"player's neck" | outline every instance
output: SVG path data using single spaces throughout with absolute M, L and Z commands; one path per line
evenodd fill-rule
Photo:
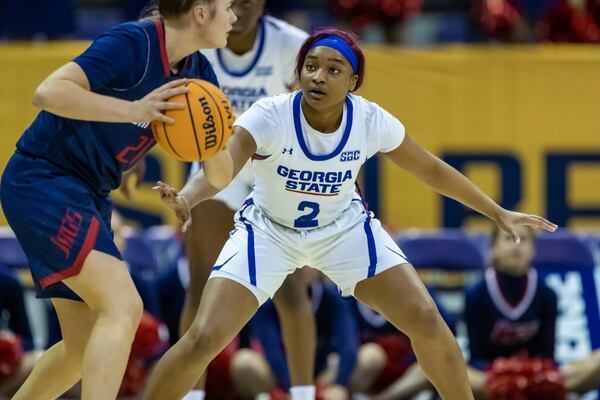
M 306 102 L 303 100 L 301 103 L 302 112 L 309 125 L 314 129 L 322 133 L 333 133 L 339 128 L 342 121 L 344 102 L 322 109 L 316 109 L 312 107 Z
M 240 33 L 234 34 L 230 33 L 228 39 L 227 44 L 227 48 L 237 55 L 242 55 L 252 50 L 254 46 L 258 33 L 258 24 L 252 31 L 248 33 Z
M 209 46 L 199 43 L 197 34 L 193 30 L 186 27 L 176 26 L 165 23 L 164 25 L 165 33 L 165 44 L 168 61 L 171 67 L 176 67 L 181 60 L 200 49 Z

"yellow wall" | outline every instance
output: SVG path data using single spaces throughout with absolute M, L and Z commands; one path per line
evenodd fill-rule
M 566 47 L 480 48 L 448 47 L 428 50 L 410 50 L 391 48 L 367 48 L 367 80 L 360 94 L 378 103 L 398 117 L 417 140 L 436 154 L 452 151 L 491 151 L 512 153 L 520 162 L 523 173 L 523 200 L 519 206 L 524 210 L 544 214 L 546 209 L 545 186 L 545 156 L 547 152 L 557 150 L 579 150 L 600 152 L 600 47 Z M 36 112 L 31 105 L 31 93 L 46 75 L 84 49 L 86 43 L 58 43 L 47 45 L 0 45 L 0 170 L 4 167 L 18 137 L 34 117 Z M 427 188 L 386 162 L 381 169 L 381 210 L 386 222 L 401 227 L 436 227 L 442 222 L 440 199 Z M 572 181 L 569 191 L 571 204 L 600 204 L 600 166 L 579 166 L 569 171 Z M 468 174 L 492 195 L 498 196 L 498 172 L 494 165 L 468 170 Z M 147 185 L 140 194 L 141 209 L 149 213 L 165 215 Z M 181 166 L 159 154 L 163 166 L 174 185 L 180 184 Z M 588 220 L 573 224 L 590 224 Z M 0 214 L 0 224 L 5 222 Z
M 451 47 L 426 51 L 383 48 L 367 50 L 368 78 L 362 94 L 387 109 L 404 122 L 408 132 L 437 155 L 449 151 L 496 151 L 513 153 L 520 162 L 523 173 L 523 199 L 520 206 L 523 210 L 544 214 L 546 210 L 545 181 L 545 156 L 548 151 L 567 150 L 600 152 L 600 47 L 566 47 L 478 48 Z M 401 227 L 422 226 L 435 228 L 441 221 L 441 201 L 431 191 L 387 162 L 381 172 L 381 208 L 386 220 Z M 568 191 L 573 205 L 600 204 L 600 164 L 595 167 L 577 167 L 568 172 L 573 181 Z M 494 168 L 480 168 L 470 174 L 492 196 L 498 192 L 498 175 Z M 573 221 L 573 225 L 597 223 L 597 221 Z

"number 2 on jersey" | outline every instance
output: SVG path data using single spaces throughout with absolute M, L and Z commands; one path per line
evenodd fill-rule
M 320 211 L 320 207 L 318 203 L 307 201 L 303 201 L 299 203 L 298 208 L 299 211 L 304 211 L 307 209 L 311 210 L 310 213 L 303 215 L 298 218 L 294 220 L 294 227 L 299 228 L 310 228 L 318 226 L 318 221 L 316 218 Z

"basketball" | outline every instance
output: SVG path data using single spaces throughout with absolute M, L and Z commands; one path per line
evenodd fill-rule
M 153 134 L 156 141 L 166 152 L 179 160 L 189 162 L 209 159 L 225 146 L 232 132 L 233 115 L 230 103 L 224 93 L 217 87 L 209 82 L 197 79 L 187 81 L 186 85 L 189 89 L 188 93 L 171 97 L 168 102 L 185 104 L 185 108 L 178 110 L 165 110 L 165 115 L 174 119 L 175 123 L 170 125 L 160 121 L 154 121 L 151 125 Z

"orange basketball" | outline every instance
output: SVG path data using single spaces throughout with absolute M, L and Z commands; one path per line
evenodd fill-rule
M 165 151 L 179 160 L 189 162 L 209 159 L 225 146 L 231 134 L 234 119 L 230 103 L 224 93 L 217 87 L 209 82 L 197 79 L 187 81 L 186 85 L 189 89 L 188 93 L 171 97 L 168 102 L 183 103 L 186 108 L 179 110 L 168 110 L 164 113 L 175 120 L 174 124 L 170 125 L 160 121 L 154 121 L 151 125 L 153 134 L 156 141 Z

